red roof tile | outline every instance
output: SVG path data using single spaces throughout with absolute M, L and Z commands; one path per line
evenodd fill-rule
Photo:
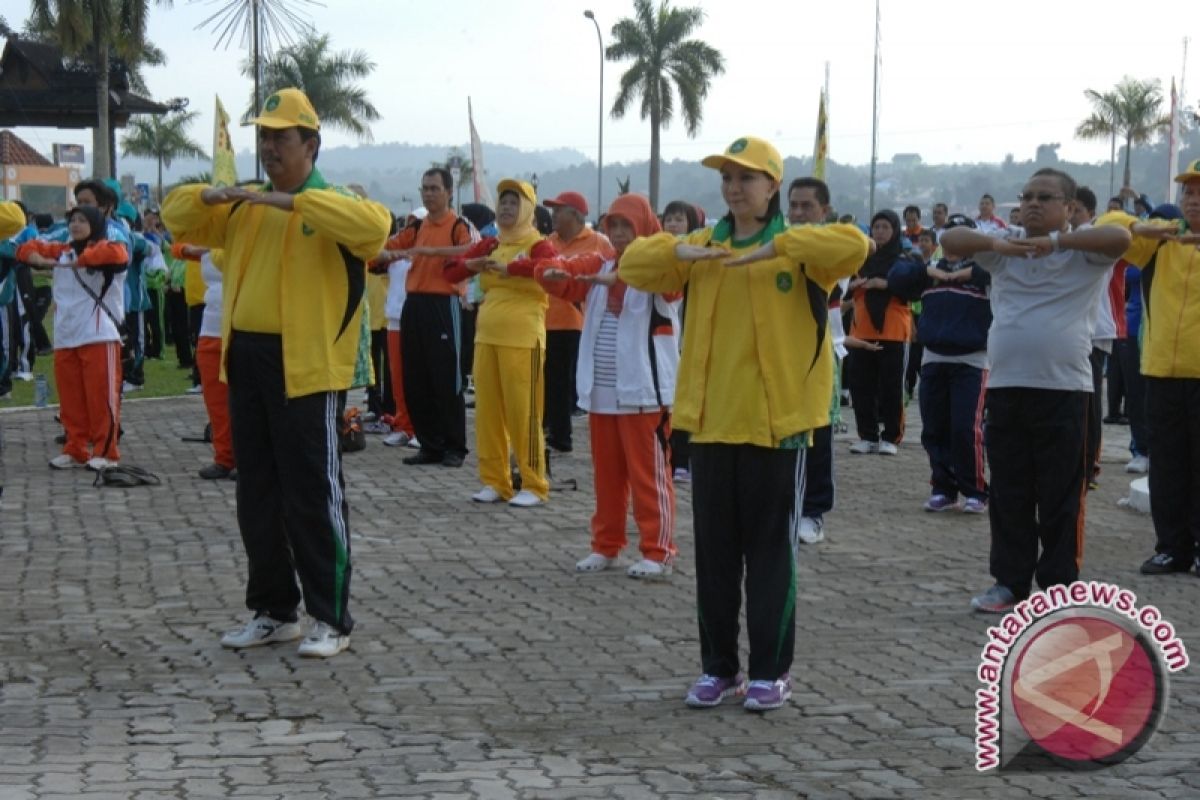
M 0 164 L 7 165 L 53 166 L 52 162 L 43 156 L 27 143 L 10 131 L 3 129 L 0 133 Z

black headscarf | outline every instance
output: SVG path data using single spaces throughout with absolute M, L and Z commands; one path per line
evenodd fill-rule
M 875 251 L 869 255 L 858 273 L 863 278 L 886 278 L 891 268 L 902 255 L 902 247 L 901 240 L 902 230 L 899 217 L 894 211 L 886 209 L 876 213 L 871 220 L 872 230 L 876 221 L 881 219 L 886 220 L 892 227 L 892 236 L 886 244 L 877 246 Z M 866 289 L 865 294 L 865 306 L 872 324 L 878 330 L 882 330 L 888 305 L 892 296 L 890 291 L 883 289 Z
M 68 212 L 67 217 L 68 224 L 74 214 L 82 214 L 88 221 L 91 233 L 86 240 L 80 241 L 71 240 L 70 244 L 76 255 L 80 254 L 87 245 L 96 242 L 107 239 L 107 223 L 105 217 L 98 208 L 90 206 L 77 206 Z

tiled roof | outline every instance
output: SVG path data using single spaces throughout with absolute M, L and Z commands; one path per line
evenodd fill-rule
M 52 162 L 43 156 L 27 143 L 10 131 L 3 129 L 0 133 L 0 165 L 54 166 Z

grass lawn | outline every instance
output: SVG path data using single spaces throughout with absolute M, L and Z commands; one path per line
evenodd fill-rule
M 178 368 L 173 346 L 161 360 L 146 359 L 144 363 L 145 384 L 143 390 L 127 394 L 128 398 L 156 397 L 182 395 L 191 385 L 191 370 Z M 34 400 L 35 382 L 14 380 L 11 399 L 0 401 L 0 409 L 21 406 L 33 406 Z M 44 374 L 49 384 L 51 405 L 59 403 L 56 389 L 52 355 L 38 356 L 32 370 L 34 374 Z

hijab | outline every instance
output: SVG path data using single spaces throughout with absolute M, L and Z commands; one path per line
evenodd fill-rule
M 902 255 L 902 230 L 899 217 L 894 211 L 886 209 L 876 213 L 871 220 L 872 230 L 876 221 L 883 219 L 891 225 L 892 235 L 887 243 L 877 246 L 876 250 L 868 256 L 858 275 L 864 278 L 886 278 L 891 268 Z M 892 296 L 888 290 L 880 289 L 866 289 L 865 294 L 865 305 L 872 324 L 878 331 L 883 329 L 887 308 Z
M 508 179 L 500 182 L 498 189 L 498 197 L 508 192 L 516 193 L 520 204 L 516 222 L 510 226 L 499 225 L 499 240 L 502 245 L 523 243 L 527 241 L 535 241 L 542 236 L 537 230 L 534 223 L 536 200 L 536 195 L 530 183 Z
M 619 196 L 613 201 L 604 217 L 604 227 L 606 235 L 611 221 L 618 218 L 628 223 L 633 228 L 636 238 L 650 236 L 661 231 L 661 226 L 647 198 L 639 194 L 628 193 Z M 608 310 L 615 314 L 619 315 L 622 309 L 626 285 L 619 277 L 608 290 Z
M 88 222 L 90 229 L 90 233 L 87 239 L 81 241 L 71 240 L 70 245 L 77 255 L 79 254 L 89 245 L 107 238 L 107 222 L 103 214 L 98 208 L 91 206 L 76 206 L 68 212 L 67 217 L 68 224 L 73 215 L 82 214 Z

